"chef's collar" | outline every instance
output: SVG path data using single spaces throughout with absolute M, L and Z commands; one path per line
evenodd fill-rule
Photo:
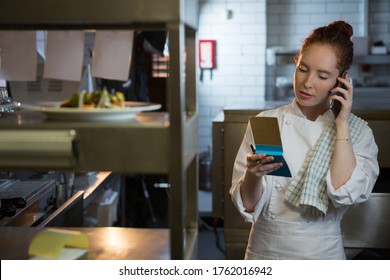
M 324 121 L 328 122 L 336 120 L 335 119 L 334 115 L 331 109 L 328 109 L 328 110 L 318 117 L 316 121 Z M 292 113 L 300 117 L 306 118 L 306 117 L 301 110 L 297 103 L 297 99 L 295 97 L 291 104 L 292 108 Z

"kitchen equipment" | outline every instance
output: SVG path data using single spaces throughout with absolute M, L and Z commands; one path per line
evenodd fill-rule
M 0 226 L 32 226 L 37 224 L 54 209 L 54 205 L 56 193 L 55 184 L 55 180 L 30 180 L 0 179 L 0 188 L 1 208 L 6 208 L 2 218 L 0 218 Z
M 1 218 L 5 216 L 14 216 L 16 213 L 16 209 L 19 208 L 24 208 L 26 205 L 26 200 L 22 197 L 14 197 L 16 198 L 2 199 L 0 201 L 0 218 Z
M 2 85 L 3 80 L 0 80 L 0 113 L 3 112 L 13 112 L 19 110 L 21 104 L 17 102 L 14 102 L 10 96 L 8 95 L 8 91 L 6 87 Z
M 60 207 L 61 205 L 67 201 L 70 195 L 69 189 L 68 185 L 58 182 L 56 182 L 56 196 L 55 203 L 56 207 Z

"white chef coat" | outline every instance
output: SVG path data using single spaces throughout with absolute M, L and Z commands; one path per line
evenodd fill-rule
M 340 227 L 340 221 L 350 205 L 363 202 L 368 199 L 371 193 L 379 172 L 377 157 L 378 149 L 373 136 L 372 130 L 368 127 L 363 131 L 363 136 L 358 143 L 353 143 L 353 148 L 357 164 L 349 180 L 342 186 L 335 191 L 330 178 L 330 170 L 326 174 L 327 192 L 330 201 L 327 213 L 324 217 L 314 217 L 304 213 L 298 208 L 288 203 L 284 197 L 284 193 L 292 179 L 297 173 L 304 161 L 308 152 L 315 144 L 328 124 L 335 121 L 333 114 L 330 109 L 314 121 L 307 120 L 294 100 L 292 103 L 275 109 L 261 112 L 258 116 L 277 117 L 280 130 L 284 156 L 292 174 L 292 178 L 266 175 L 262 177 L 263 195 L 252 213 L 246 212 L 240 194 L 240 189 L 246 169 L 246 155 L 251 152 L 250 147 L 254 142 L 251 126 L 248 125 L 234 164 L 231 188 L 230 192 L 233 202 L 246 221 L 253 223 L 247 247 L 246 259 L 345 259 Z

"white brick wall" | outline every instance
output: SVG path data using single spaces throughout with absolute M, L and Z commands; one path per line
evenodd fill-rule
M 355 35 L 363 36 L 365 27 L 364 18 L 364 0 L 277 0 L 267 1 L 267 46 L 285 46 L 299 49 L 301 42 L 310 32 L 315 27 L 326 24 L 334 20 L 342 19 L 348 21 L 354 28 Z
M 217 41 L 216 49 L 217 55 L 217 69 L 213 70 L 212 80 L 208 71 L 203 72 L 203 81 L 198 81 L 198 95 L 200 116 L 199 135 L 199 151 L 206 151 L 211 145 L 211 130 L 212 120 L 225 106 L 253 104 L 264 100 L 265 84 L 265 72 L 266 26 L 266 0 L 200 0 L 200 23 L 198 35 L 198 39 L 212 39 Z M 225 15 L 228 9 L 232 11 L 233 15 L 231 19 L 227 19 Z
M 369 10 L 368 31 L 371 42 L 379 41 L 381 40 L 386 44 L 388 52 L 390 51 L 390 0 L 369 0 Z M 381 65 L 371 69 L 374 77 L 378 77 L 378 79 L 389 81 L 390 77 L 390 65 Z

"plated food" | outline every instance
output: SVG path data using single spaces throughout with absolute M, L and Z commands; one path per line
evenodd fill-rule
M 82 108 L 86 109 L 91 108 L 125 108 L 125 98 L 122 92 L 109 93 L 105 88 L 101 91 L 95 91 L 91 92 L 83 91 L 79 93 L 74 93 L 71 98 L 66 100 L 62 103 L 61 103 L 60 107 L 67 108 Z
M 74 93 L 70 98 L 63 101 L 43 101 L 36 105 L 23 104 L 22 107 L 25 110 L 40 112 L 46 115 L 49 120 L 60 121 L 125 121 L 134 119 L 135 115 L 140 112 L 157 110 L 161 108 L 161 104 L 148 102 L 126 101 L 122 92 L 117 92 L 113 94 L 105 90 L 102 91 L 99 91 Z

